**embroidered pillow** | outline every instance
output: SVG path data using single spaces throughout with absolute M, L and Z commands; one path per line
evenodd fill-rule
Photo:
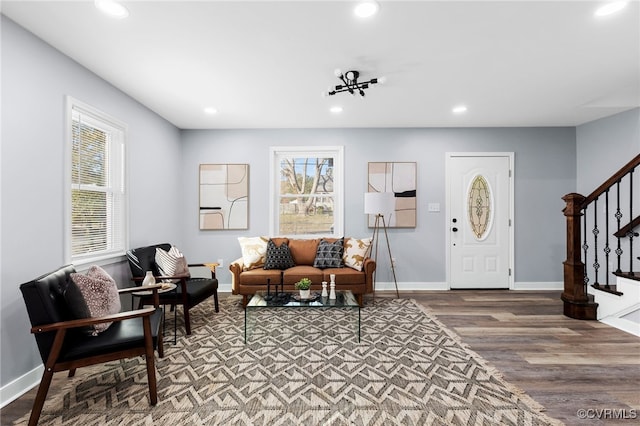
M 72 313 L 78 318 L 94 318 L 119 313 L 121 309 L 121 304 L 116 283 L 108 274 L 108 273 L 98 266 L 91 266 L 85 275 L 78 273 L 69 274 L 71 279 L 68 283 L 64 295 L 66 301 Z M 108 329 L 112 322 L 109 322 L 92 325 L 86 330 L 88 334 L 95 336 Z
M 333 242 L 330 242 L 324 239 L 321 240 L 318 246 L 313 266 L 320 269 L 331 268 L 341 268 L 345 265 L 343 263 L 344 238 L 341 238 Z
M 189 276 L 189 271 L 186 259 L 182 253 L 173 245 L 168 252 L 160 248 L 156 248 L 155 261 L 161 276 L 179 276 L 184 275 Z M 179 282 L 179 279 L 168 279 L 164 282 Z
M 288 244 L 284 242 L 278 247 L 273 240 L 269 240 L 267 244 L 266 257 L 264 269 L 277 269 L 284 270 L 295 266 Z
M 353 238 L 348 238 L 345 242 L 344 247 L 343 260 L 345 265 L 358 271 L 362 271 L 364 260 L 369 254 L 372 238 L 357 239 Z
M 241 247 L 244 271 L 264 266 L 265 261 L 266 252 L 267 246 L 267 239 L 263 237 L 237 237 Z

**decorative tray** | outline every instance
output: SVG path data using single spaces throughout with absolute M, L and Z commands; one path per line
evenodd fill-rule
M 311 302 L 316 300 L 320 298 L 321 294 L 317 292 L 311 293 L 311 294 L 309 298 L 301 298 L 299 294 L 299 293 L 291 295 L 291 299 L 292 299 L 299 302 Z

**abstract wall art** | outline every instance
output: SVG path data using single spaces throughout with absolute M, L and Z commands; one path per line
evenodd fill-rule
M 249 164 L 201 164 L 199 168 L 199 225 L 201 230 L 248 229 Z
M 416 195 L 416 171 L 417 167 L 416 162 L 368 162 L 368 192 L 393 192 L 395 201 L 395 209 L 390 218 L 386 218 L 388 227 L 405 228 L 416 227 L 416 208 L 417 204 Z M 375 215 L 369 215 L 368 223 L 370 228 L 374 226 L 375 219 Z

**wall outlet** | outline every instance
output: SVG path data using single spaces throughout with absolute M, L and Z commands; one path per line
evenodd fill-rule
M 221 258 L 220 257 L 217 261 L 218 265 L 219 263 L 218 267 L 222 268 L 224 264 L 224 260 Z

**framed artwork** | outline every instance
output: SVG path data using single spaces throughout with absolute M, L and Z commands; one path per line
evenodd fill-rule
M 200 164 L 199 169 L 199 225 L 201 230 L 248 229 L 249 164 Z
M 393 193 L 395 206 L 394 211 L 388 219 L 385 215 L 388 227 L 403 228 L 407 228 L 416 227 L 416 208 L 417 204 L 416 195 L 417 182 L 416 178 L 417 162 L 368 162 L 368 192 L 388 192 Z M 369 227 L 374 227 L 375 215 L 368 215 L 368 223 Z

